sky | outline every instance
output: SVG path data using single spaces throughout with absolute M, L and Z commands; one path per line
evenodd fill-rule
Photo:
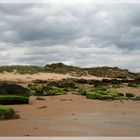
M 38 65 L 43 66 L 47 64 L 53 63 L 62 62 L 68 65 L 72 65 L 76 66 L 85 67 L 110 66 L 123 68 L 128 69 L 133 72 L 140 72 L 140 8 L 140 4 L 105 4 L 85 3 L 87 4 L 79 3 L 71 3 L 67 4 L 57 3 L 48 3 L 44 4 L 0 4 L 0 65 Z

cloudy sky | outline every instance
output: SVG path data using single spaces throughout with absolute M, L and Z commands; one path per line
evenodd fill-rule
M 6 65 L 19 64 L 23 65 L 27 64 L 40 65 L 44 65 L 49 63 L 60 62 L 67 64 L 84 67 L 107 66 L 116 66 L 129 69 L 130 71 L 134 71 L 136 72 L 140 71 L 140 4 L 78 4 L 57 4 L 51 3 L 49 4 L 0 4 L 0 65 Z

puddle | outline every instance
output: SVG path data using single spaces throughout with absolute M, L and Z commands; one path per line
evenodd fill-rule
M 101 120 L 103 121 L 99 121 L 98 123 L 108 125 L 112 125 L 123 126 L 132 127 L 136 127 L 140 128 L 140 122 L 128 120 L 127 121 L 123 120 Z

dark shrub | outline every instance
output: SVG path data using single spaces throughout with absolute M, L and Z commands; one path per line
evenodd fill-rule
M 46 99 L 42 97 L 37 97 L 36 100 L 42 100 L 42 101 Z
M 132 93 L 126 93 L 125 96 L 128 97 L 134 97 L 136 96 Z
M 64 81 L 60 82 L 58 87 L 65 88 L 76 88 L 76 85 L 74 81 L 70 79 L 65 79 L 67 80 L 62 80 Z
M 85 88 L 83 87 L 79 87 L 78 92 L 79 94 L 84 96 L 84 94 L 85 96 L 87 92 Z
M 88 84 L 93 85 L 94 85 L 94 81 L 96 80 L 88 80 Z
M 60 81 L 56 81 L 50 82 L 46 85 L 48 86 L 55 86 L 61 88 L 76 88 L 76 85 L 74 79 L 64 79 Z
M 88 80 L 84 79 L 76 79 L 75 82 L 77 83 L 84 84 L 88 84 L 90 82 Z
M 43 80 L 37 79 L 32 82 L 34 83 L 41 84 L 45 84 L 49 82 L 45 80 Z
M 95 90 L 106 91 L 107 91 L 107 87 L 103 86 L 99 86 L 95 88 Z
M 122 81 L 121 80 L 113 79 L 109 81 L 111 82 L 109 83 L 117 85 L 122 83 Z
M 127 85 L 130 87 L 136 87 L 135 83 L 132 83 L 132 82 Z
M 120 87 L 119 83 L 118 85 L 116 84 L 112 84 L 112 87 L 115 88 L 120 88 Z
M 5 105 L 18 104 L 28 104 L 29 102 L 29 98 L 27 97 L 22 96 L 10 95 L 3 96 L 5 95 L 1 96 L 0 97 L 0 104 Z
M 140 100 L 140 95 L 138 96 L 137 97 L 136 95 L 135 100 Z
M 122 93 L 117 93 L 119 97 L 120 96 L 124 96 L 124 94 Z
M 96 81 L 93 81 L 94 87 L 105 86 L 107 84 L 103 84 L 103 82 L 98 80 L 94 80 Z
M 1 83 L 0 86 L 0 95 L 16 95 L 29 96 L 29 94 L 30 94 L 28 89 L 21 86 L 20 85 L 12 84 Z
M 140 86 L 140 78 L 138 77 L 133 80 L 129 81 L 129 82 L 128 86 L 133 87 L 139 88 Z

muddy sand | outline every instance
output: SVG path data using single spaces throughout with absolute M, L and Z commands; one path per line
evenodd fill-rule
M 86 99 L 85 97 L 72 94 L 68 93 L 67 95 L 42 97 L 46 100 L 36 100 L 36 97 L 30 97 L 30 105 L 9 105 L 12 107 L 20 114 L 21 118 L 19 119 L 3 121 L 0 121 L 0 136 L 140 136 L 140 102 L 138 101 L 124 100 L 126 101 L 105 101 Z

